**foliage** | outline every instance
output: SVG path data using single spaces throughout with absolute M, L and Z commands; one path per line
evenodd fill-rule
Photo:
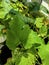
M 46 15 L 42 15 L 40 11 L 41 10 L 43 10 L 45 13 L 47 10 L 48 9 L 44 10 L 46 9 L 39 4 L 40 3 L 32 2 L 26 2 L 23 0 L 24 1 L 19 0 L 21 1 L 15 0 L 2 0 L 0 3 L 0 38 L 2 34 L 2 37 L 7 37 L 5 38 L 3 38 L 1 42 L 0 43 L 4 42 L 3 43 L 5 42 L 3 41 L 6 41 L 5 45 L 7 45 L 9 49 L 10 49 L 12 54 L 12 58 L 11 58 L 6 61 L 8 62 L 4 64 L 7 65 L 36 65 L 36 60 L 38 65 L 39 65 L 43 64 L 41 65 L 49 65 L 49 20 L 47 16 Z M 48 40 L 46 43 L 45 40 L 47 37 L 48 39 Z M 41 63 L 38 59 L 38 56 L 41 60 Z M 48 12 L 47 13 L 48 15 Z

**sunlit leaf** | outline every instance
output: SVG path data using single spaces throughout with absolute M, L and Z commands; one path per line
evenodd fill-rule
M 43 18 L 36 18 L 36 19 L 35 23 L 37 28 L 41 28 L 43 24 Z
M 7 15 L 5 14 L 9 13 L 9 11 L 10 11 L 12 7 L 11 8 L 10 3 L 6 2 L 6 0 L 2 0 L 1 4 L 0 5 L 2 5 L 2 7 L 0 6 L 1 7 L 0 10 L 0 18 L 4 19 L 3 18 Z
M 43 65 L 48 65 L 49 63 L 49 44 L 45 45 L 42 45 L 39 49 L 39 54 L 42 60 Z

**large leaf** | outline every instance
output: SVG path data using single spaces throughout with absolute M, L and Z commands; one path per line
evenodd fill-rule
M 29 26 L 23 22 L 25 22 L 25 20 L 24 20 L 20 17 L 18 16 L 20 16 L 19 13 L 15 16 L 14 17 L 9 24 L 9 28 L 7 34 L 7 46 L 12 49 L 15 48 L 16 48 L 17 45 L 21 43 L 22 45 L 23 43 L 23 46 L 27 49 L 31 48 L 34 43 L 40 43 L 40 44 L 44 43 L 42 39 L 39 37 L 38 37 L 37 33 L 33 32 L 35 31 L 30 30 Z
M 21 18 L 20 19 L 18 14 L 19 14 L 18 12 L 17 16 L 13 17 L 15 18 L 10 22 L 9 28 L 11 29 L 8 29 L 7 36 L 7 45 L 11 48 L 13 49 L 14 46 L 14 49 L 17 45 L 18 44 L 26 42 L 28 35 L 30 31 L 28 26 L 26 26 Z M 17 41 L 18 41 L 18 42 L 17 43 Z

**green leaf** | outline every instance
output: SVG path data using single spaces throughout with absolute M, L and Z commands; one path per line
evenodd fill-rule
M 35 19 L 33 18 L 31 18 L 23 16 L 23 20 L 26 20 L 23 22 L 30 24 L 34 24 L 35 23 Z
M 41 45 L 41 47 L 39 49 L 39 54 L 42 60 L 43 65 L 49 65 L 49 44 L 45 45 Z
M 46 25 L 42 26 L 39 30 L 39 34 L 43 37 L 47 34 L 47 26 Z
M 13 20 L 11 20 L 11 22 L 9 24 L 10 24 L 9 27 L 10 29 L 9 28 L 7 33 L 7 45 L 8 47 L 13 50 L 15 48 L 16 48 L 16 46 L 21 43 L 23 43 L 26 42 L 29 33 L 30 31 L 29 27 L 24 24 L 23 20 L 21 18 L 19 18 L 20 15 L 19 15 L 19 13 L 14 18 Z M 13 48 L 13 47 L 15 47 Z
M 6 2 L 6 0 L 2 0 L 0 4 L 0 18 L 4 19 L 3 18 L 7 15 L 6 14 L 10 12 L 8 11 L 10 11 L 12 7 L 11 8 L 10 3 Z
M 37 35 L 38 34 L 31 30 L 30 29 L 28 25 L 24 23 L 26 21 L 24 20 L 20 17 L 19 18 L 20 14 L 16 12 L 17 14 L 17 15 L 13 17 L 13 18 L 9 24 L 9 28 L 7 34 L 7 45 L 10 49 L 14 50 L 16 47 L 16 46 L 20 44 L 20 43 L 24 45 L 23 46 L 27 49 L 30 49 L 34 43 L 39 43 L 40 44 L 44 43 L 42 39 Z
M 12 54 L 12 60 L 13 64 L 18 65 L 19 65 L 20 61 L 21 63 L 21 58 L 23 54 L 23 53 L 19 51 L 19 47 L 18 49 L 16 48 Z M 16 61 L 17 61 L 17 62 L 16 63 Z
M 35 23 L 37 28 L 41 28 L 43 24 L 43 19 L 45 18 L 36 18 L 36 19 Z
M 4 28 L 6 27 L 4 25 L 0 25 L 0 31 Z
M 25 48 L 28 49 L 26 48 L 31 48 L 33 44 L 34 46 L 35 42 L 38 46 L 39 43 L 39 45 L 44 43 L 44 40 L 43 42 L 42 38 L 39 37 L 36 32 L 35 32 L 31 30 L 31 31 L 28 36 L 28 38 L 26 42 Z
M 19 49 L 15 49 L 14 54 L 13 52 L 12 60 L 14 64 L 15 62 L 15 65 L 31 65 L 29 64 L 33 65 L 35 63 L 34 60 L 34 55 L 32 53 L 26 52 L 26 54 L 23 50 L 21 53 Z M 17 61 L 17 62 L 16 63 L 16 61 Z
M 22 56 L 21 59 L 20 63 L 18 65 L 33 65 L 34 63 L 34 55 L 33 55 L 30 53 L 28 53 L 28 57 L 26 57 Z M 16 65 L 18 64 L 14 64 Z
M 7 46 L 12 50 L 14 50 L 16 48 L 17 44 L 18 42 L 19 44 L 19 40 L 18 37 L 14 34 L 16 33 L 11 32 L 13 31 L 8 30 L 7 35 Z

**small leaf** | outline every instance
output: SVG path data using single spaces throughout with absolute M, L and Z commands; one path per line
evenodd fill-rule
M 0 31 L 4 28 L 6 27 L 4 25 L 0 25 Z
M 39 34 L 43 37 L 47 34 L 47 26 L 46 25 L 42 26 L 39 30 Z
M 0 43 L 3 43 L 6 39 L 6 35 L 2 35 L 4 34 L 0 35 Z
M 36 19 L 35 23 L 37 28 L 41 28 L 43 24 L 43 19 L 45 18 L 36 18 Z
M 9 13 L 9 11 L 11 10 L 12 7 L 10 6 L 10 3 L 6 2 L 6 0 L 2 0 L 0 5 L 2 5 L 2 8 L 0 8 L 0 18 L 2 18 L 3 19 L 6 16 L 7 13 Z M 0 7 L 1 7 L 1 6 Z

